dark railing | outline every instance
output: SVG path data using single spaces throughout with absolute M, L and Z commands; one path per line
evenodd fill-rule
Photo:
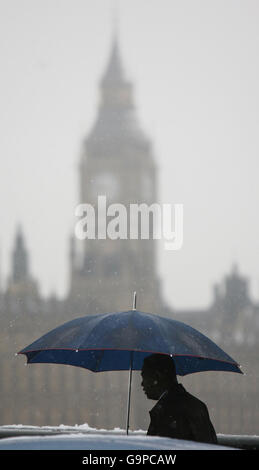
M 239 435 L 227 435 L 219 434 L 217 435 L 218 439 L 218 444 L 225 446 L 227 446 L 245 450 L 259 450 L 259 436 Z

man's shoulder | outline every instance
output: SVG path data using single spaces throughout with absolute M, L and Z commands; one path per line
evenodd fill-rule
M 208 406 L 198 398 L 187 391 L 185 389 L 181 384 L 178 384 L 177 390 L 169 390 L 167 394 L 164 398 L 165 404 L 167 403 L 169 407 L 171 403 L 178 407 L 177 408 L 182 410 L 187 409 L 194 414 L 198 411 L 199 413 L 201 410 L 206 411 Z

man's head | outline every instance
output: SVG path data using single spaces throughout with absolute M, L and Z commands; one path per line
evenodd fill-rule
M 161 354 L 154 354 L 145 358 L 141 373 L 142 377 L 142 386 L 145 393 L 149 399 L 157 400 L 165 390 L 167 390 L 172 384 L 177 383 L 176 373 L 174 361 L 170 356 Z

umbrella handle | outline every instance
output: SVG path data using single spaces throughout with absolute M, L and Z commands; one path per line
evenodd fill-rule
M 130 409 L 131 393 L 132 375 L 133 357 L 133 351 L 131 351 L 130 356 L 130 363 L 129 374 L 128 391 L 128 395 L 127 410 L 127 414 L 126 429 L 126 433 L 128 436 L 129 428 L 129 423 Z

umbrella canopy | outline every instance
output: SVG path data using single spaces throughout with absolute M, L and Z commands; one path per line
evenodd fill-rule
M 237 363 L 212 341 L 197 330 L 179 321 L 133 309 L 125 312 L 90 315 L 67 322 L 46 334 L 19 352 L 26 355 L 28 363 L 52 363 L 67 364 L 82 367 L 95 372 L 117 370 L 141 370 L 144 358 L 153 353 L 167 354 L 173 357 L 175 363 L 177 375 L 183 376 L 195 372 L 214 370 L 242 373 Z

